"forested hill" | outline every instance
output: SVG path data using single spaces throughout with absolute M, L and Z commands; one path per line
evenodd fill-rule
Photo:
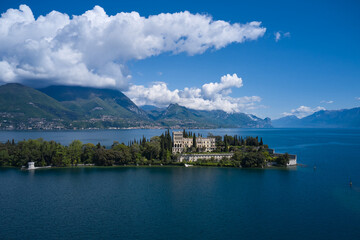
M 135 104 L 125 95 L 120 91 L 112 89 L 100 89 L 87 87 L 73 86 L 49 86 L 49 87 L 40 89 L 38 90 L 63 103 L 69 108 L 79 110 L 86 113 L 91 112 L 97 112 L 95 111 L 91 111 L 90 106 L 98 105 L 98 107 L 103 107 L 101 114 L 105 114 L 107 113 L 111 114 L 130 115 L 133 113 L 139 117 L 148 118 L 147 113 L 141 109 Z M 106 112 L 107 109 L 110 112 Z
M 29 118 L 41 118 L 54 119 L 61 118 L 65 120 L 70 120 L 79 118 L 81 116 L 79 114 L 66 108 L 65 106 L 53 98 L 37 90 L 20 84 L 15 83 L 11 83 L 1 86 L 0 87 L 0 111 L 3 122 L 5 120 L 13 120 L 17 122 L 25 121 Z
M 19 84 L 7 84 L 0 87 L 0 111 L 1 129 L 5 129 L 9 130 L 16 129 L 72 129 L 87 128 L 134 127 L 151 126 L 156 125 L 143 110 L 139 109 L 132 101 L 119 91 L 106 89 L 101 89 L 78 87 L 55 86 L 38 90 Z

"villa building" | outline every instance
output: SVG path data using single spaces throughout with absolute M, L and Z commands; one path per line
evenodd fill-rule
M 172 150 L 173 153 L 182 153 L 186 151 L 186 149 L 191 148 L 193 145 L 193 137 L 191 137 L 187 138 L 183 137 L 183 132 L 179 131 L 175 132 L 173 132 L 173 145 L 174 143 Z M 216 148 L 215 142 L 215 138 L 210 137 L 206 138 L 198 136 L 198 137 L 194 138 L 196 139 L 196 147 L 200 149 L 200 151 L 205 152 L 211 152 L 215 150 Z

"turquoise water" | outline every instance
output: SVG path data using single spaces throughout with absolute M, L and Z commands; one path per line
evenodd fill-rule
M 263 141 L 280 152 L 288 152 L 298 155 L 298 162 L 307 165 L 287 170 L 275 169 L 194 168 L 167 167 L 159 168 L 96 168 L 48 169 L 29 171 L 7 168 L 0 169 L 0 239 L 106 239 L 110 238 L 125 239 L 319 239 L 360 239 L 360 130 L 341 129 L 218 129 L 216 130 L 198 130 L 202 133 L 249 135 L 263 137 Z M 76 138 L 86 142 L 100 142 L 108 146 L 115 140 L 126 142 L 131 139 L 144 135 L 148 137 L 159 134 L 163 130 L 116 130 L 112 131 L 18 132 L 0 132 L 0 141 L 5 141 L 9 138 L 19 139 L 43 137 L 48 140 L 52 139 L 67 144 Z M 350 177 L 354 185 L 350 188 L 349 183 Z

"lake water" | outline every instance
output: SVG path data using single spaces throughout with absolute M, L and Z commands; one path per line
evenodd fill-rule
M 0 239 L 189 239 L 360 239 L 360 130 L 348 129 L 217 129 L 215 130 L 193 130 L 205 135 L 209 132 L 218 135 L 258 136 L 278 152 L 287 152 L 298 155 L 298 162 L 307 166 L 288 169 L 189 168 L 173 167 L 151 168 L 152 167 L 48 169 L 28 171 L 10 168 L 0 168 Z M 100 142 L 108 146 L 115 140 L 124 142 L 144 136 L 149 137 L 161 134 L 163 130 L 111 130 L 105 131 L 18 132 L 0 131 L 0 141 L 14 138 L 16 141 L 24 139 L 41 137 L 47 140 L 55 140 L 64 144 L 70 143 L 74 139 L 95 143 Z M 354 186 L 349 186 L 350 177 Z

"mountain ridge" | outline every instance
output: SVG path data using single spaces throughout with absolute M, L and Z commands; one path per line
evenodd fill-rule
M 238 113 L 227 113 L 221 110 L 214 110 L 210 111 L 190 109 L 178 104 L 171 104 L 166 108 L 159 108 L 152 106 L 139 107 L 120 91 L 112 89 L 103 89 L 75 86 L 51 86 L 44 88 L 36 89 L 16 83 L 10 83 L 0 86 L 0 129 L 73 129 L 106 128 L 262 128 L 281 127 L 304 128 L 360 128 L 360 107 L 350 109 L 330 110 L 321 110 L 301 119 L 294 116 L 289 116 L 274 120 L 268 118 L 262 119 L 252 114 Z
M 145 107 L 145 110 L 139 107 L 120 91 L 112 89 L 101 89 L 88 87 L 74 86 L 50 86 L 45 88 L 35 89 L 19 84 L 5 84 L 0 87 L 0 91 L 4 93 L 0 99 L 0 106 L 13 106 L 9 108 L 3 107 L 0 112 L 1 129 L 73 129 L 106 128 L 206 128 L 233 127 L 255 128 L 264 127 L 271 127 L 271 120 L 259 118 L 253 115 L 248 115 L 244 113 L 227 113 L 221 110 L 210 111 L 189 109 L 183 106 L 176 104 L 170 104 L 167 108 Z M 8 99 L 18 99 L 12 103 L 8 103 Z M 29 101 L 34 97 L 39 99 L 36 101 Z M 29 106 L 29 102 L 37 106 Z M 39 106 L 46 106 L 42 108 L 36 108 Z M 45 109 L 52 110 L 48 113 Z
M 351 109 L 329 110 L 321 110 L 310 115 L 300 119 L 296 117 L 295 118 L 290 116 L 285 117 L 271 121 L 274 127 L 292 127 L 315 128 L 360 128 L 360 107 L 356 107 Z
M 129 111 L 143 116 L 143 118 L 147 116 L 146 112 L 141 109 L 136 105 L 124 94 L 120 91 L 112 89 L 101 89 L 89 87 L 75 86 L 68 86 L 56 85 L 58 86 L 53 85 L 45 88 L 37 89 L 40 91 L 48 95 L 61 102 L 67 102 L 68 105 L 79 100 L 80 99 L 85 100 L 100 99 L 103 101 L 107 101 L 111 100 L 123 108 Z
M 16 83 L 9 83 L 0 87 L 0 112 L 14 114 L 19 116 L 19 114 L 24 116 L 29 115 L 34 118 L 57 118 L 62 117 L 66 119 L 73 119 L 78 117 L 76 113 L 70 111 L 64 107 L 61 103 L 47 95 L 35 89 Z
M 153 115 L 154 119 L 166 125 L 176 124 L 183 128 L 183 127 L 190 128 L 194 125 L 200 126 L 205 125 L 209 128 L 213 127 L 216 128 L 220 127 L 255 128 L 271 128 L 271 121 L 269 118 L 263 119 L 256 117 L 256 116 L 243 113 L 227 113 L 221 110 L 214 110 L 210 111 L 204 110 L 198 110 L 190 109 L 175 103 L 176 104 L 170 104 L 166 109 L 161 112 L 157 111 L 155 116 Z M 187 118 L 187 122 L 182 122 L 180 121 Z M 155 112 L 151 111 L 150 114 Z

